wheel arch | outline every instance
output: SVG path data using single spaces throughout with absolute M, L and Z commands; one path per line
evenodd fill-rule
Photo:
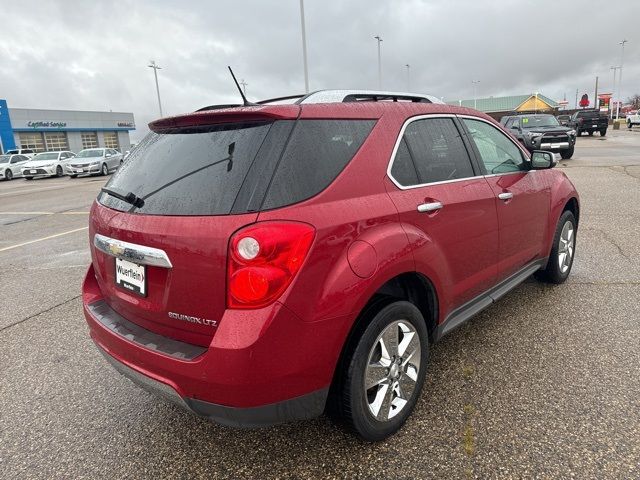
M 433 341 L 438 319 L 439 306 L 436 288 L 431 280 L 420 272 L 411 271 L 396 275 L 386 280 L 370 297 L 354 321 L 343 343 L 333 374 L 327 408 L 334 409 L 338 406 L 332 401 L 335 397 L 334 393 L 338 391 L 344 378 L 345 369 L 345 362 L 362 333 L 378 311 L 388 305 L 396 301 L 406 300 L 415 305 L 421 313 L 425 321 L 430 341 Z

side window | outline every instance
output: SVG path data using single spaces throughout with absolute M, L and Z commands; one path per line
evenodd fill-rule
M 526 170 L 528 169 L 526 165 L 521 151 L 507 136 L 495 127 L 483 121 L 467 119 L 463 120 L 478 151 L 488 174 L 492 174 L 505 173 Z
M 412 159 L 409 152 L 405 139 L 403 138 L 400 143 L 393 161 L 391 172 L 392 177 L 402 186 L 410 186 L 419 184 L 418 176 Z
M 474 176 L 473 170 L 469 156 L 459 132 L 452 118 L 434 118 L 414 121 L 407 126 L 404 135 L 404 140 L 413 159 L 420 183 L 430 183 L 465 178 Z

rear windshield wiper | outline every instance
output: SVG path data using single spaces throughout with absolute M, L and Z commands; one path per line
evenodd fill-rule
M 127 192 L 129 193 L 123 195 L 116 191 L 109 188 L 103 187 L 100 191 L 110 195 L 120 200 L 130 204 L 135 207 L 140 208 L 144 206 L 144 200 L 132 192 Z

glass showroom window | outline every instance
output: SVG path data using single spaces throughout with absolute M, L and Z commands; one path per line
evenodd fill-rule
M 98 144 L 97 133 L 95 132 L 85 132 L 81 134 L 81 138 L 83 149 L 94 148 L 98 148 Z
M 104 132 L 104 147 L 108 148 L 117 149 L 119 148 L 117 132 Z
M 36 152 L 45 152 L 45 144 L 43 138 L 42 133 L 38 132 L 32 133 L 19 133 L 20 145 L 21 149 L 32 149 Z
M 68 150 L 69 148 L 66 133 L 62 132 L 46 132 L 45 135 L 45 139 L 47 151 L 59 151 Z

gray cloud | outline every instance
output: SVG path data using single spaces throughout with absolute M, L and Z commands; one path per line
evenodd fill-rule
M 153 75 L 147 64 L 152 57 L 160 66 L 160 86 L 165 114 L 176 114 L 210 104 L 235 102 L 238 98 L 225 67 L 232 64 L 239 78 L 246 78 L 248 95 L 255 99 L 303 92 L 298 0 L 234 1 L 25 1 L 0 0 L 4 28 L 0 40 L 0 96 L 16 107 L 134 111 L 139 129 L 133 137 L 138 138 L 146 131 L 145 124 L 158 116 Z M 624 98 L 640 91 L 640 4 L 636 2 L 563 2 L 543 0 L 531 1 L 414 0 L 398 1 L 357 0 L 351 1 L 305 0 L 311 88 L 377 88 L 376 34 L 382 35 L 383 88 L 405 91 L 407 82 L 405 64 L 411 64 L 411 89 L 451 100 L 472 97 L 472 79 L 480 79 L 478 96 L 517 94 L 538 91 L 552 98 L 574 100 L 576 90 L 593 95 L 595 76 L 600 76 L 600 91 L 612 91 L 612 66 L 620 62 L 619 40 L 627 38 L 623 92 Z

